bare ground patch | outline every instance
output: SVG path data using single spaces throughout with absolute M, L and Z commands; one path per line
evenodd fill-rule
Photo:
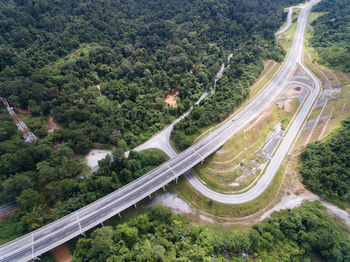
M 50 133 L 57 129 L 59 129 L 63 127 L 54 121 L 52 116 L 50 116 L 48 122 L 48 133 Z
M 179 92 L 177 89 L 172 89 L 166 97 L 165 101 L 167 105 L 172 106 L 170 107 L 175 107 L 179 106 L 177 104 L 176 97 L 178 96 Z
M 66 244 L 63 244 L 55 248 L 50 251 L 56 262 L 70 262 L 71 260 L 71 254 L 70 250 Z

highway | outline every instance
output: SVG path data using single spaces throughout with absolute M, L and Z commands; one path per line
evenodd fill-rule
M 317 81 L 315 87 L 310 87 L 301 83 L 298 85 L 308 89 L 308 94 L 290 127 L 287 133 L 283 138 L 276 152 L 270 161 L 263 175 L 258 183 L 244 193 L 236 194 L 227 194 L 219 193 L 209 188 L 196 178 L 192 173 L 188 172 L 185 175 L 192 186 L 203 195 L 215 201 L 227 204 L 238 204 L 247 202 L 253 200 L 252 196 L 262 194 L 275 176 L 283 160 L 287 154 L 303 125 L 303 124 L 316 101 L 321 89 Z
M 301 64 L 301 57 L 307 16 L 312 6 L 321 0 L 312 0 L 302 9 L 299 20 L 294 40 L 290 51 L 285 62 L 275 77 L 271 80 L 270 84 L 251 101 L 230 120 L 201 140 L 175 157 L 131 183 L 100 199 L 74 212 L 33 232 L 16 239 L 4 245 L 0 246 L 0 261 L 14 261 L 18 262 L 31 260 L 59 245 L 79 235 L 121 212 L 161 188 L 181 175 L 203 160 L 223 145 L 232 135 L 259 115 L 270 105 L 286 86 L 286 82 L 292 73 L 297 63 Z M 243 202 L 247 202 L 259 196 L 267 187 L 271 178 L 264 178 L 265 174 L 257 183 L 254 187 L 254 190 L 249 190 L 250 194 L 244 196 Z M 306 109 L 300 110 L 299 114 L 307 114 Z M 308 99 L 304 104 L 308 102 L 312 104 L 312 101 Z M 293 130 L 297 132 L 300 130 Z M 272 167 L 275 169 L 279 167 Z
M 300 6 L 291 6 L 293 7 L 289 7 L 288 12 L 287 18 L 287 22 L 285 26 L 282 29 L 275 33 L 276 36 L 282 34 L 289 29 L 289 28 L 292 24 L 292 21 L 293 9 L 298 8 L 303 8 Z
M 264 173 L 259 181 L 252 187 L 243 193 L 237 194 L 225 194 L 217 192 L 209 188 L 196 177 L 190 171 L 185 173 L 186 178 L 194 188 L 206 197 L 221 203 L 230 204 L 240 204 L 254 200 L 265 191 L 274 177 L 302 127 L 309 113 L 313 107 L 320 93 L 321 89 L 319 82 L 309 70 L 303 65 L 301 61 L 305 27 L 308 14 L 311 7 L 310 6 L 320 1 L 312 1 L 302 9 L 299 19 L 292 47 L 286 63 L 290 57 L 291 54 L 295 55 L 293 58 L 295 65 L 299 65 L 313 82 L 313 86 L 312 87 L 300 82 L 298 85 L 308 89 L 308 94 L 293 120 L 291 125 L 287 133 L 284 137 L 276 152 L 270 161 Z M 283 88 L 295 83 L 288 81 L 290 75 L 286 77 L 281 85 Z M 281 72 L 279 72 L 275 79 L 276 79 Z

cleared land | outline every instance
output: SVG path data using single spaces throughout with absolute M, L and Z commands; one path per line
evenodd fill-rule
M 242 189 L 251 184 L 264 168 L 267 161 L 273 152 L 268 152 L 268 144 L 274 143 L 278 142 L 278 136 L 282 134 L 281 126 L 284 130 L 297 109 L 297 100 L 288 98 L 277 102 L 263 115 L 241 131 L 232 137 L 223 147 L 210 157 L 202 164 L 194 168 L 196 174 L 209 186 L 215 190 L 220 191 L 225 191 L 234 192 Z M 294 88 L 285 94 L 293 94 Z M 280 107 L 284 101 L 288 107 L 283 105 L 284 109 Z
M 277 72 L 280 67 L 281 64 L 276 62 L 273 60 L 266 60 L 264 63 L 264 68 L 260 75 L 256 80 L 254 84 L 250 87 L 250 93 L 248 99 L 237 108 L 235 108 L 234 112 L 227 117 L 226 120 L 219 124 L 216 123 L 209 126 L 208 127 L 200 128 L 198 133 L 194 134 L 193 137 L 193 143 L 195 143 L 202 139 L 212 132 L 217 128 L 226 122 L 231 116 L 234 113 L 241 108 L 243 108 L 251 99 L 253 97 L 268 83 Z
M 350 103 L 348 102 L 350 97 L 350 73 L 345 73 L 331 70 L 317 63 L 318 57 L 317 53 L 308 43 L 313 33 L 313 29 L 310 24 L 323 13 L 310 13 L 308 21 L 307 31 L 305 37 L 307 41 L 305 47 L 303 61 L 307 67 L 311 69 L 321 82 L 323 89 L 323 91 L 319 100 L 313 111 L 310 115 L 295 146 L 295 154 L 298 154 L 307 143 L 323 139 L 336 128 L 340 127 L 340 123 L 350 115 Z
M 290 50 L 294 37 L 296 29 L 297 24 L 297 20 L 299 16 L 300 12 L 300 9 L 298 8 L 294 8 L 293 11 L 292 20 L 292 24 L 287 31 L 277 37 L 278 42 L 287 52 Z
M 350 113 L 350 106 L 347 102 L 350 90 L 350 74 L 332 71 L 314 63 L 313 59 L 316 54 L 309 54 L 313 51 L 310 47 L 306 47 L 304 58 L 304 62 L 316 75 L 322 82 L 323 88 L 329 90 L 324 92 L 314 110 L 310 115 L 307 122 L 290 155 L 291 157 L 288 162 L 284 167 L 285 173 L 284 179 L 276 177 L 270 188 L 276 183 L 280 185 L 280 188 L 274 187 L 275 191 L 270 189 L 269 193 L 265 193 L 261 199 L 242 205 L 231 206 L 213 202 L 205 198 L 193 190 L 187 182 L 183 181 L 179 184 L 174 186 L 180 191 L 182 197 L 204 212 L 208 212 L 221 217 L 228 216 L 241 216 L 259 213 L 259 208 L 265 210 L 277 203 L 282 197 L 291 195 L 303 197 L 307 199 L 311 196 L 310 192 L 306 190 L 300 182 L 297 170 L 297 155 L 303 147 L 308 136 L 311 130 L 310 126 L 313 122 L 315 125 L 314 132 L 311 136 L 310 141 L 322 139 L 339 125 L 341 120 L 346 118 Z M 241 133 L 235 136 L 221 149 L 219 154 L 213 155 L 204 162 L 202 167 L 207 168 L 213 166 L 221 171 L 227 169 L 243 160 L 247 157 L 246 149 L 251 144 L 246 145 L 247 138 L 242 131 Z M 280 37 L 280 42 L 288 51 L 288 43 L 287 39 L 294 35 L 295 25 L 293 26 Z M 221 184 L 218 179 L 211 179 L 205 180 L 205 176 L 201 175 L 201 178 L 206 181 L 208 186 L 220 188 Z M 228 153 L 235 150 L 241 152 L 230 158 L 225 158 Z M 309 25 L 306 37 L 307 40 L 311 37 L 312 29 Z M 320 14 L 311 13 L 309 23 Z M 200 167 L 196 167 L 197 173 L 202 173 Z M 319 121 L 315 124 L 315 120 L 319 117 Z M 322 108 L 324 108 L 321 115 Z M 327 101 L 326 105 L 323 104 Z M 220 168 L 217 167 L 218 163 Z

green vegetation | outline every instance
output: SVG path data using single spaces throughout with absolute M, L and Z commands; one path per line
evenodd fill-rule
M 287 111 L 281 108 L 274 108 L 268 115 L 251 122 L 249 127 L 239 133 L 235 134 L 220 150 L 211 157 L 206 159 L 203 164 L 198 164 L 194 169 L 196 174 L 210 187 L 217 191 L 235 191 L 243 189 L 251 183 L 262 170 L 258 169 L 253 171 L 252 164 L 261 164 L 264 160 L 262 156 L 258 154 L 261 150 L 268 135 L 278 123 L 282 123 L 282 129 L 285 129 L 297 108 L 297 101 L 293 100 L 288 102 L 291 104 L 291 109 Z M 243 176 L 243 167 L 250 171 Z
M 77 161 L 72 159 L 73 153 L 72 149 L 65 143 L 57 143 L 47 140 L 42 140 L 36 145 L 25 142 L 17 131 L 13 122 L 5 108 L 1 106 L 0 111 L 0 180 L 1 184 L 0 203 L 6 203 L 14 201 L 18 198 L 23 190 L 30 190 L 34 189 L 42 192 L 44 187 L 57 180 L 72 179 L 84 170 L 84 166 Z
M 321 115 L 320 114 L 323 107 L 315 108 L 308 117 L 308 121 L 315 121 L 319 115 L 321 120 L 323 118 L 329 118 L 325 121 L 320 121 L 316 124 L 315 129 L 309 128 L 304 129 L 301 134 L 295 145 L 295 152 L 301 152 L 307 139 L 310 135 L 310 141 L 316 141 L 324 138 L 334 130 L 342 126 L 341 121 L 346 119 L 350 114 L 350 105 L 348 102 L 350 87 L 350 75 L 337 71 L 331 70 L 324 65 L 320 65 L 319 62 L 317 50 L 310 45 L 310 41 L 314 34 L 314 28 L 311 26 L 307 26 L 305 37 L 306 42 L 303 60 L 304 63 L 315 75 L 326 89 L 331 83 L 331 87 L 341 88 L 340 94 L 334 95 L 332 99 L 329 99 Z M 308 18 L 308 24 L 312 24 L 316 19 L 324 14 L 324 12 L 311 12 Z
M 277 35 L 278 42 L 284 49 L 287 53 L 289 51 L 292 45 L 296 29 L 297 25 L 298 18 L 300 13 L 301 9 L 297 8 L 294 8 L 293 11 L 292 19 L 292 23 L 288 30 L 286 31 L 282 34 L 278 36 Z
M 223 75 L 218 81 L 214 92 L 203 101 L 200 106 L 194 108 L 186 118 L 175 125 L 171 137 L 181 149 L 185 149 L 191 145 L 195 137 L 197 137 L 201 127 L 206 127 L 223 120 L 232 112 L 234 108 L 241 104 L 249 95 L 249 88 L 255 81 L 264 67 L 263 63 L 265 59 L 269 58 L 281 62 L 285 53 L 282 47 L 276 45 L 274 39 L 269 42 L 257 35 L 253 41 L 249 41 L 235 50 L 234 54 L 229 63 Z
M 86 141 L 83 146 L 72 146 L 75 153 L 86 153 L 92 142 L 117 144 L 121 140 L 126 141 L 128 148 L 132 148 L 144 141 L 190 107 L 203 91 L 210 88 L 215 75 L 228 53 L 232 52 L 236 54 L 231 71 L 236 71 L 235 76 L 243 75 L 234 89 L 222 84 L 219 89 L 230 89 L 231 97 L 235 93 L 239 99 L 232 103 L 237 104 L 244 98 L 240 85 L 246 86 L 245 81 L 251 82 L 261 70 L 261 58 L 266 57 L 281 60 L 283 55 L 275 43 L 273 34 L 283 21 L 285 14 L 282 9 L 287 5 L 297 3 L 301 0 L 260 1 L 256 0 L 223 1 L 219 3 L 210 0 L 204 1 L 199 0 L 187 2 L 182 0 L 156 1 L 151 2 L 143 0 L 127 1 L 101 0 L 88 2 L 79 0 L 59 1 L 40 0 L 28 3 L 24 1 L 17 0 L 0 2 L 0 95 L 6 97 L 11 105 L 29 109 L 32 115 L 52 115 L 55 121 L 63 125 L 66 129 L 61 130 L 59 136 L 75 145 L 79 137 L 84 137 Z M 166 106 L 164 100 L 167 93 L 176 88 L 179 92 L 179 106 L 175 108 Z M 232 98 L 221 95 L 227 90 L 220 90 L 221 94 L 210 103 L 214 104 L 219 100 Z M 218 115 L 231 111 L 230 108 L 220 106 L 222 111 Z M 249 69 L 254 73 L 242 74 L 244 69 Z
M 29 114 L 19 115 L 41 139 L 36 144 L 24 143 L 6 110 L 1 106 L 0 115 L 0 204 L 16 201 L 22 206 L 20 211 L 12 216 L 13 225 L 3 239 L 30 231 L 83 206 L 128 183 L 163 162 L 167 158 L 155 152 L 130 153 L 128 158 L 123 157 L 123 152 L 141 143 L 190 107 L 203 91 L 210 88 L 216 73 L 230 51 L 236 54 L 230 65 L 230 72 L 236 74 L 238 81 L 226 73 L 216 91 L 212 104 L 218 100 L 230 100 L 232 96 L 240 97 L 235 104 L 243 99 L 245 92 L 241 93 L 240 85 L 252 82 L 261 69 L 261 59 L 268 57 L 281 60 L 283 56 L 275 42 L 273 34 L 286 16 L 282 9 L 287 5 L 294 4 L 300 0 L 265 1 L 258 5 L 258 0 L 243 1 L 210 1 L 156 0 L 151 2 L 142 0 L 128 1 L 108 0 L 86 1 L 77 0 L 61 1 L 40 0 L 28 2 L 19 0 L 0 2 L 0 96 L 7 98 L 11 106 L 27 110 Z M 102 161 L 98 172 L 83 179 L 79 178 L 87 172 L 87 167 L 80 163 L 81 154 L 85 154 L 93 147 L 93 143 L 107 144 L 116 146 L 113 157 Z M 176 88 L 179 92 L 179 106 L 175 108 L 166 106 L 164 100 L 167 93 Z M 48 134 L 45 125 L 49 116 L 64 127 Z M 223 95 L 229 88 L 229 82 L 240 81 L 230 92 L 229 96 Z M 248 75 L 241 70 L 251 68 L 254 73 Z M 221 116 L 231 108 L 221 108 Z M 0 228 L 7 227 L 8 223 L 1 223 Z
M 282 166 L 278 171 L 266 190 L 257 198 L 251 201 L 246 203 L 238 204 L 233 205 L 220 203 L 215 201 L 209 200 L 200 193 L 190 185 L 188 181 L 182 178 L 180 179 L 180 183 L 173 185 L 183 198 L 189 202 L 195 207 L 199 209 L 219 217 L 241 217 L 253 215 L 259 212 L 266 207 L 274 202 L 279 196 L 279 189 L 281 188 L 281 184 L 287 180 L 283 180 L 285 175 L 285 166 Z M 249 181 L 245 186 L 248 186 L 253 181 Z
M 20 211 L 12 216 L 13 227 L 7 228 L 9 223 L 2 223 L 0 227 L 6 239 L 30 231 L 83 206 L 128 183 L 166 160 L 164 156 L 154 152 L 131 153 L 127 159 L 122 155 L 125 151 L 139 144 L 188 109 L 204 90 L 209 89 L 217 71 L 229 53 L 235 54 L 226 73 L 219 82 L 214 94 L 202 105 L 196 107 L 192 116 L 196 117 L 203 107 L 205 112 L 217 110 L 218 121 L 246 97 L 245 87 L 252 83 L 261 70 L 264 57 L 279 60 L 283 59 L 283 51 L 275 44 L 274 33 L 285 19 L 284 7 L 301 1 L 298 0 L 238 1 L 192 1 L 174 0 L 164 1 L 156 0 L 151 2 L 143 0 L 128 1 L 108 0 L 84 1 L 79 0 L 57 1 L 40 0 L 36 1 L 0 1 L 0 96 L 7 98 L 11 106 L 28 110 L 29 114 L 19 115 L 40 138 L 36 144 L 24 143 L 6 110 L 1 106 L 0 115 L 0 203 L 4 204 L 16 200 L 22 207 Z M 81 155 L 87 153 L 94 143 L 113 145 L 117 147 L 112 157 L 101 161 L 99 172 L 81 179 L 87 172 L 87 167 L 81 163 Z M 179 106 L 175 108 L 165 106 L 164 97 L 175 87 L 179 92 Z M 49 115 L 63 127 L 49 134 L 45 126 Z M 212 122 L 201 119 L 199 126 Z
M 233 56 L 224 72 L 223 76 L 219 79 L 214 93 L 201 103 L 201 106 L 197 107 L 182 121 L 176 124 L 172 132 L 171 137 L 180 149 L 184 149 L 190 146 L 193 142 L 200 134 L 204 127 L 208 127 L 220 122 L 233 112 L 233 110 L 250 96 L 255 94 L 260 89 L 255 89 L 250 95 L 250 88 L 264 68 L 264 59 L 271 59 L 278 62 L 282 62 L 285 55 L 291 45 L 296 27 L 296 23 L 300 10 L 296 8 L 293 13 L 293 23 L 291 27 L 277 42 L 282 45 L 277 45 L 275 39 L 275 35 L 267 37 L 265 34 L 261 35 L 262 31 L 256 31 L 252 41 L 247 41 L 233 52 Z M 269 77 L 261 83 L 266 83 Z
M 254 225 L 251 229 L 239 230 L 235 229 L 221 230 L 200 226 L 188 226 L 189 221 L 180 216 L 171 215 L 170 210 L 157 206 L 146 213 L 133 218 L 126 223 L 120 224 L 115 227 L 108 226 L 96 229 L 86 238 L 79 238 L 72 260 L 73 262 L 96 261 L 227 261 L 310 261 L 310 257 L 314 255 L 325 261 L 348 261 L 350 257 L 350 241 L 344 229 L 333 222 L 326 214 L 319 203 L 308 203 L 302 207 L 291 210 L 285 210 L 274 215 L 260 224 Z
M 264 70 L 261 73 L 261 75 L 257 80 L 251 87 L 250 96 L 251 97 L 255 96 L 261 89 L 261 88 L 265 86 L 265 85 L 276 73 L 279 68 L 280 64 L 281 63 L 276 63 L 275 61 L 271 60 L 267 60 L 267 62 L 265 62 Z
M 168 159 L 165 154 L 156 150 L 148 150 L 140 153 L 130 152 L 129 157 L 125 159 L 123 145 L 119 142 L 119 147 L 113 152 L 113 156 L 100 161 L 100 169 L 95 173 L 83 179 L 79 177 L 86 172 L 86 167 L 73 158 L 73 151 L 69 145 L 56 137 L 58 133 L 41 140 L 36 144 L 27 143 L 23 141 L 4 107 L 0 107 L 0 171 L 1 187 L 0 204 L 16 201 L 21 205 L 20 211 L 12 215 L 8 220 L 0 222 L 0 243 L 6 242 L 22 234 L 38 228 L 53 220 L 57 219 L 94 201 L 132 181 L 159 165 Z
M 300 156 L 300 164 L 299 169 L 303 179 L 303 182 L 308 189 L 328 200 L 342 207 L 344 207 L 350 203 L 350 126 L 350 119 L 343 121 L 343 127 L 333 133 L 324 141 L 309 144 L 302 152 Z
M 310 44 L 315 48 L 319 55 L 319 62 L 326 65 L 328 67 L 345 72 L 350 72 L 350 10 L 349 6 L 350 2 L 347 0 L 324 0 L 314 7 L 313 11 L 318 12 L 327 12 L 327 13 L 317 18 L 312 24 L 314 27 L 314 33 Z

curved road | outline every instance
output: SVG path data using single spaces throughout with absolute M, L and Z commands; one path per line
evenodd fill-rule
M 273 101 L 278 96 L 285 86 L 286 81 L 292 73 L 297 63 L 300 62 L 303 44 L 303 38 L 307 16 L 312 6 L 321 0 L 312 0 L 302 10 L 299 20 L 297 29 L 291 50 L 286 60 L 281 69 L 266 89 L 265 89 L 246 106 L 234 116 L 232 120 L 228 121 L 219 128 L 177 156 L 136 180 L 114 192 L 68 215 L 33 232 L 16 239 L 4 245 L 0 246 L 0 261 L 14 261 L 18 262 L 31 260 L 59 245 L 79 235 L 112 217 L 143 199 L 175 179 L 203 160 L 220 147 L 236 132 L 264 111 Z M 267 188 L 270 179 L 261 178 L 247 196 L 242 201 L 246 202 L 256 198 Z M 307 113 L 301 110 L 300 115 L 302 112 Z
M 288 29 L 291 25 L 292 24 L 292 20 L 293 8 L 295 7 L 289 7 L 287 19 L 287 24 L 279 31 L 275 33 L 275 35 L 279 35 L 283 33 L 288 30 Z
M 187 172 L 185 175 L 192 186 L 203 195 L 215 201 L 227 204 L 238 204 L 247 202 L 252 200 L 251 195 L 259 195 L 263 193 L 274 177 L 278 170 L 282 162 L 292 145 L 309 113 L 313 106 L 320 92 L 320 87 L 316 79 L 315 87 L 309 87 L 301 83 L 300 86 L 308 88 L 309 94 L 305 99 L 287 133 L 284 137 L 276 152 L 272 158 L 260 180 L 259 180 L 257 184 L 245 192 L 238 194 L 223 194 L 210 189 L 201 182 L 191 173 Z
M 304 8 L 300 6 L 293 6 L 291 7 L 290 7 L 288 11 L 287 22 L 285 26 L 279 31 L 275 33 L 275 35 L 279 35 L 283 33 L 288 30 L 292 23 L 292 19 L 293 11 L 294 8 Z
M 178 118 L 169 125 L 154 135 L 146 141 L 133 149 L 133 151 L 139 152 L 148 149 L 152 148 L 156 148 L 161 150 L 167 154 L 171 158 L 176 157 L 177 153 L 174 150 L 170 144 L 170 138 L 174 125 L 183 119 L 193 110 L 193 105 L 191 108 Z M 216 75 L 214 80 L 214 84 L 212 88 L 215 88 L 216 84 L 218 80 L 222 75 L 224 71 L 225 67 L 225 63 L 223 63 L 220 69 Z M 195 103 L 197 106 L 204 99 L 209 95 L 209 91 L 205 91 L 201 96 Z M 227 58 L 228 64 L 233 55 L 234 54 L 230 54 Z M 124 154 L 128 157 L 129 151 Z

